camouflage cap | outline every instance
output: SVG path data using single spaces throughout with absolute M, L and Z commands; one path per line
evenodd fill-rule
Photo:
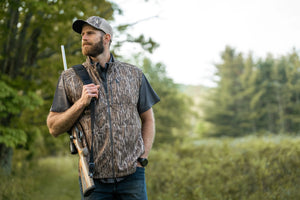
M 97 29 L 102 31 L 107 34 L 110 34 L 112 39 L 113 35 L 113 31 L 112 28 L 106 20 L 100 17 L 96 16 L 91 16 L 85 21 L 80 19 L 75 21 L 74 22 L 72 27 L 74 31 L 80 34 L 81 34 L 82 28 L 84 24 L 87 24 Z

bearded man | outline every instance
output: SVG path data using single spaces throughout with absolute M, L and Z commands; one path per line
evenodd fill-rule
M 63 72 L 59 78 L 52 105 L 47 119 L 47 123 L 50 134 L 56 137 L 72 129 L 75 125 L 79 126 L 84 134 L 84 143 L 90 150 L 93 145 L 93 153 L 91 153 L 95 164 L 94 181 L 96 188 L 86 199 L 115 199 L 138 200 L 146 200 L 147 196 L 145 176 L 145 168 L 148 162 L 148 156 L 153 144 L 155 132 L 154 116 L 152 106 L 160 100 L 155 92 L 140 69 L 133 65 L 115 60 L 113 56 L 110 52 L 110 46 L 113 36 L 113 32 L 112 28 L 106 20 L 97 16 L 93 16 L 85 20 L 76 20 L 73 24 L 73 30 L 81 35 L 82 52 L 86 57 L 86 61 L 82 64 L 91 78 L 93 83 L 84 85 L 81 80 L 72 68 Z M 94 137 L 91 132 L 91 111 L 89 106 L 92 99 L 95 99 L 94 122 Z

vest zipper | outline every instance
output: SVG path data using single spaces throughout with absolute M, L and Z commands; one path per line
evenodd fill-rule
M 111 144 L 112 160 L 111 158 L 112 164 L 112 168 L 113 178 L 116 179 L 115 175 L 114 164 L 114 146 L 113 139 L 112 128 L 111 119 L 110 104 L 108 92 L 107 81 L 106 76 L 105 79 L 104 78 L 103 83 L 105 91 L 107 102 L 108 105 L 107 106 L 108 116 L 109 120 L 109 124 L 110 136 Z

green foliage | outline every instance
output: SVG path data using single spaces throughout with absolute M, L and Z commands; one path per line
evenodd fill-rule
M 205 121 L 204 118 L 203 105 L 207 104 L 207 96 L 210 94 L 211 88 L 199 85 L 195 86 L 196 85 L 180 85 L 180 91 L 185 94 L 193 100 L 193 104 L 190 105 L 190 109 L 191 109 L 193 113 L 189 116 L 189 120 L 193 128 L 190 133 L 188 138 L 199 138 L 204 137 L 207 132 L 209 132 L 210 128 L 210 124 Z
M 178 144 L 171 146 L 165 146 L 157 150 L 151 151 L 149 168 L 147 168 L 148 189 L 149 199 L 161 200 L 190 199 L 188 200 L 209 199 L 255 200 L 258 199 L 292 199 L 294 200 L 299 199 L 300 172 L 299 168 L 300 160 L 299 138 L 292 138 L 275 136 L 260 138 L 251 137 L 240 139 L 225 139 L 221 140 L 211 139 L 201 140 L 183 144 Z
M 48 135 L 48 130 L 45 123 L 52 101 L 58 78 L 63 68 L 60 47 L 62 44 L 65 46 L 67 59 L 69 67 L 78 63 L 82 63 L 85 58 L 81 54 L 80 35 L 76 33 L 72 30 L 72 22 L 77 18 L 85 19 L 90 16 L 97 15 L 105 18 L 109 21 L 114 21 L 114 14 L 123 14 L 117 4 L 104 0 L 71 1 L 63 0 L 48 0 L 44 1 L 30 0 L 5 0 L 0 2 L 0 14 L 1 18 L 0 23 L 0 68 L 1 78 L 4 77 L 3 82 L 6 86 L 1 87 L 5 92 L 1 94 L 0 114 L 1 126 L 0 142 L 11 146 L 20 148 L 20 144 L 26 149 L 31 151 L 29 158 L 35 155 L 40 156 L 46 154 L 54 155 L 64 151 L 67 147 L 66 137 L 61 137 L 55 140 Z M 125 44 L 130 37 L 130 42 L 140 43 L 143 48 L 152 51 L 157 45 L 152 39 L 148 39 L 142 36 L 135 38 L 126 33 L 123 41 L 118 41 Z M 120 48 L 113 41 L 113 49 Z M 118 26 L 115 29 L 115 35 L 119 35 Z M 125 26 L 120 33 L 127 31 Z M 9 96 L 2 96 L 9 94 Z M 10 97 L 13 101 L 9 100 Z
M 165 145 L 152 151 L 149 157 L 149 164 L 146 169 L 146 176 L 148 195 L 149 200 L 180 200 L 184 199 L 193 200 L 222 200 L 226 199 L 237 200 L 255 200 L 259 199 L 278 200 L 296 200 L 300 198 L 300 172 L 299 168 L 300 162 L 300 137 L 274 136 L 270 135 L 265 137 L 246 137 L 238 139 L 209 139 L 193 141 L 171 145 Z M 6 184 L 0 184 L 0 199 L 41 199 L 45 200 L 59 199 L 68 200 L 80 198 L 78 182 L 77 160 L 76 156 L 69 155 L 67 156 L 43 158 L 36 161 L 22 161 L 18 156 L 14 162 L 14 173 L 10 176 L 0 178 Z
M 27 111 L 32 111 L 38 106 L 42 104 L 42 99 L 36 94 L 32 93 L 24 94 L 24 91 L 18 91 L 10 86 L 6 83 L 0 80 L 0 119 L 1 123 L 0 128 L 0 143 L 4 144 L 8 147 L 15 147 L 20 144 L 24 145 L 27 140 L 26 130 L 23 129 L 25 123 L 20 122 L 19 118 L 21 114 Z
M 5 0 L 0 2 L 1 9 L 0 14 L 1 18 L 0 23 L 0 60 L 1 88 L 0 119 L 1 123 L 0 128 L 0 168 L 3 168 L 5 173 L 10 173 L 11 158 L 11 154 L 4 153 L 12 147 L 17 148 L 23 148 L 29 151 L 25 158 L 28 159 L 46 154 L 54 154 L 61 151 L 67 147 L 62 138 L 55 141 L 49 136 L 45 121 L 50 107 L 58 77 L 63 68 L 60 56 L 60 45 L 65 44 L 66 49 L 72 49 L 72 51 L 67 51 L 71 59 L 75 57 L 80 51 L 80 36 L 72 31 L 72 21 L 77 18 L 87 18 L 87 15 L 99 15 L 109 20 L 113 20 L 114 10 L 118 11 L 117 5 L 111 3 L 105 0 L 100 0 L 96 2 L 92 0 L 83 2 L 60 0 L 55 1 L 19 0 Z M 74 46 L 77 42 L 76 49 Z
M 147 58 L 141 59 L 138 55 L 136 62 L 138 66 L 142 66 L 142 70 L 153 88 L 161 99 L 161 101 L 153 107 L 155 118 L 156 128 L 155 145 L 160 145 L 164 143 L 173 143 L 177 139 L 181 140 L 188 135 L 189 131 L 191 128 L 189 119 L 193 114 L 190 107 L 192 104 L 191 98 L 184 94 L 180 92 L 177 85 L 167 76 L 165 66 L 161 63 L 153 63 Z
M 69 155 L 70 156 L 58 157 L 52 157 L 41 159 L 37 161 L 23 162 L 16 160 L 16 164 L 14 167 L 14 173 L 10 176 L 5 176 L 0 178 L 5 184 L 0 184 L 0 199 L 16 199 L 21 200 L 36 199 L 45 199 L 43 200 L 52 199 L 62 200 L 73 199 L 80 199 L 80 195 L 78 179 L 77 164 L 77 157 Z
M 300 117 L 299 91 L 300 63 L 299 56 L 295 51 L 278 59 L 273 58 L 272 55 L 268 55 L 266 59 L 260 59 L 255 62 L 251 54 L 245 59 L 241 53 L 236 53 L 234 49 L 227 47 L 222 55 L 223 61 L 217 65 L 217 74 L 219 77 L 218 86 L 213 90 L 212 94 L 209 98 L 209 104 L 205 104 L 205 119 L 215 126 L 209 133 L 214 135 L 241 136 L 249 134 L 280 133 L 287 133 L 298 134 L 300 125 Z

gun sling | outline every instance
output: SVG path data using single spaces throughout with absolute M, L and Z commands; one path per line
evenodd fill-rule
M 95 102 L 96 104 L 95 98 L 92 98 L 90 105 L 91 113 L 91 129 L 92 133 L 91 148 L 90 152 L 89 169 L 89 175 L 92 179 L 95 171 L 95 165 L 93 155 L 93 146 L 94 132 L 95 114 Z M 87 71 L 83 65 L 79 64 L 72 67 L 76 73 L 80 78 L 84 85 L 90 84 L 93 83 Z

